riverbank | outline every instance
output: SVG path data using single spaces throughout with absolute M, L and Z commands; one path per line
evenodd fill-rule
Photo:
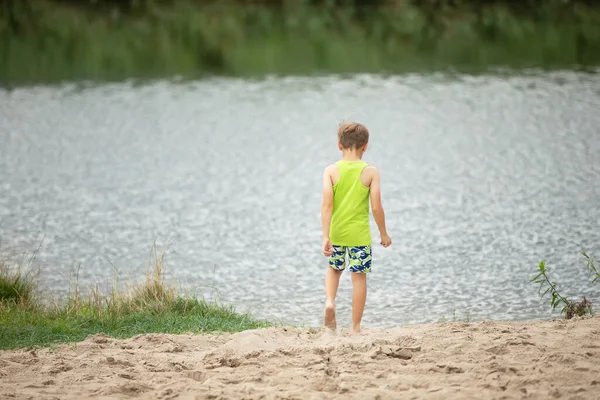
M 179 335 L 149 334 L 121 340 L 102 335 L 94 335 L 81 342 L 49 349 L 0 351 L 0 396 L 19 399 L 43 396 L 58 396 L 63 399 L 99 397 L 115 399 L 139 396 L 150 399 L 247 398 L 333 399 L 341 397 L 351 399 L 376 398 L 385 399 L 408 398 L 433 399 L 532 398 L 595 399 L 600 385 L 600 367 L 596 361 L 600 355 L 600 317 L 583 319 L 510 323 L 486 321 L 479 323 L 444 323 L 383 330 L 375 329 L 360 337 L 348 337 L 343 331 L 336 336 L 323 331 L 279 327 L 218 335 Z
M 67 299 L 51 302 L 42 300 L 36 282 L 35 276 L 0 260 L 0 349 L 28 348 L 61 344 L 80 341 L 91 335 L 102 333 L 117 338 L 129 338 L 139 334 L 160 333 L 180 334 L 185 333 L 235 332 L 270 326 L 267 322 L 254 319 L 250 315 L 237 313 L 232 307 L 207 302 L 190 293 L 182 293 L 164 280 L 164 261 L 162 255 L 155 254 L 151 269 L 143 282 L 123 290 L 115 281 L 108 290 L 102 291 L 98 285 L 85 293 L 74 283 Z
M 497 68 L 540 68 L 547 69 L 584 68 L 600 65 L 600 38 L 596 28 L 600 21 L 600 7 L 571 2 L 549 2 L 523 10 L 500 2 L 479 2 L 480 6 L 461 5 L 436 8 L 417 6 L 408 1 L 394 1 L 394 5 L 363 8 L 308 6 L 301 2 L 281 2 L 280 6 L 250 5 L 244 2 L 221 5 L 210 2 L 179 0 L 134 11 L 108 6 L 78 6 L 74 3 L 45 0 L 16 8 L 11 14 L 6 13 L 0 28 L 2 47 L 0 51 L 0 84 L 7 86 L 82 80 L 105 81 L 178 77 L 188 79 L 217 75 L 235 76 L 304 75 L 331 73 L 392 73 L 450 71 L 475 73 Z M 96 2 L 101 5 L 118 3 Z

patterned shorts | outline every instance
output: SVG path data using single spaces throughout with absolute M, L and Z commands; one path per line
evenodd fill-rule
M 356 247 L 338 246 L 333 245 L 333 253 L 329 258 L 329 264 L 333 269 L 340 270 L 344 270 L 346 267 L 346 252 L 348 254 L 349 271 L 355 273 L 367 273 L 371 272 L 371 263 L 372 257 L 371 246 L 354 246 Z

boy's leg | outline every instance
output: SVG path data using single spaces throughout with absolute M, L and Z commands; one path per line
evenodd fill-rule
M 360 333 L 361 327 L 361 322 L 366 301 L 367 291 L 367 274 L 359 272 L 351 273 L 353 286 L 352 305 L 352 323 L 351 334 L 355 334 Z
M 366 301 L 367 293 L 367 275 L 371 270 L 371 246 L 358 246 L 349 249 L 349 262 L 352 279 L 353 288 L 352 307 L 352 323 L 351 334 L 358 334 L 361 330 L 361 322 Z
M 325 327 L 332 329 L 336 329 L 337 323 L 336 324 L 335 305 L 335 300 L 339 284 L 339 280 L 344 270 L 337 270 L 329 266 L 328 268 L 325 279 L 326 301 L 324 323 Z
M 324 324 L 327 328 L 336 329 L 335 300 L 339 284 L 339 280 L 345 268 L 346 264 L 345 260 L 346 256 L 346 248 L 339 246 L 333 246 L 333 253 L 329 258 L 329 265 L 326 272 L 325 281 L 326 302 L 325 309 Z

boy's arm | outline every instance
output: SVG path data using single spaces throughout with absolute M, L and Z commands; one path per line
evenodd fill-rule
M 323 239 L 322 250 L 324 255 L 329 256 L 332 254 L 333 248 L 329 237 L 333 206 L 333 185 L 331 177 L 331 166 L 328 166 L 325 170 L 323 175 L 322 200 L 321 214 L 322 230 L 322 235 Z
M 380 178 L 379 171 L 374 167 L 372 167 L 373 171 L 370 187 L 370 198 L 372 213 L 379 230 L 382 246 L 387 247 L 391 244 L 391 239 L 387 233 L 385 221 L 385 215 L 381 201 Z

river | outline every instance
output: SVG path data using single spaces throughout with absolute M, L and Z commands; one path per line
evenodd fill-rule
M 376 244 L 364 324 L 381 327 L 457 319 L 523 320 L 550 317 L 549 300 L 541 300 L 530 281 L 540 260 L 546 260 L 552 278 L 570 295 L 588 295 L 600 308 L 600 286 L 588 284 L 582 249 L 600 256 L 600 74 L 565 72 L 464 76 L 430 75 L 270 78 L 254 80 L 217 78 L 204 80 L 23 87 L 0 93 L 0 233 L 3 253 L 32 252 L 41 244 L 32 266 L 39 267 L 42 288 L 58 294 L 68 291 L 70 270 L 80 262 L 79 283 L 82 288 L 98 283 L 104 286 L 118 269 L 122 284 L 144 277 L 154 241 L 160 250 L 166 246 L 167 278 L 184 288 L 272 321 L 317 327 L 323 318 L 325 258 L 320 253 L 320 224 L 321 178 L 324 167 L 337 159 L 336 128 L 343 119 L 363 122 L 371 131 L 370 146 L 364 159 L 381 170 L 383 203 L 393 245 L 386 250 Z M 350 323 L 351 286 L 349 276 L 343 275 L 338 298 L 339 324 Z M 378 241 L 375 223 L 372 236 Z

